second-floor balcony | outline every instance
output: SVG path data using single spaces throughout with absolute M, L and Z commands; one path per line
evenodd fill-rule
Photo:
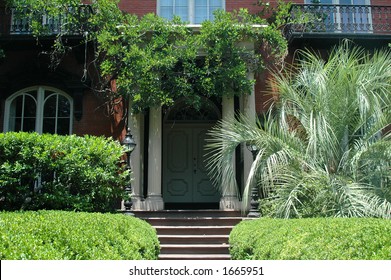
M 325 4 L 294 4 L 291 8 L 288 23 L 285 29 L 285 33 L 288 40 L 292 40 L 300 38 L 339 38 L 344 37 L 357 38 L 361 38 L 365 37 L 370 38 L 380 38 L 391 37 L 391 6 L 367 5 L 347 5 Z
M 91 6 L 89 5 L 80 5 L 77 7 L 69 7 L 63 14 L 56 16 L 52 16 L 46 13 L 38 12 L 33 12 L 27 7 L 23 9 L 19 9 L 3 7 L 0 7 L 0 37 L 18 36 L 19 37 L 30 37 L 33 33 L 32 25 L 38 23 L 41 33 L 46 36 L 51 36 L 59 34 L 78 36 L 82 35 L 84 31 L 88 31 L 88 19 L 92 11 Z M 72 14 L 73 17 L 69 16 Z

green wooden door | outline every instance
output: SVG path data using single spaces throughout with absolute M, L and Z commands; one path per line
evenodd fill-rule
M 220 198 L 219 193 L 213 185 L 207 174 L 204 145 L 207 131 L 211 128 L 211 124 L 177 124 L 173 125 L 165 125 L 164 132 L 163 143 L 163 198 L 166 203 L 211 203 L 218 202 Z

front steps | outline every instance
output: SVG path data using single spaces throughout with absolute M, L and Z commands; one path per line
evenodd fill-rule
M 240 212 L 236 211 L 204 210 L 165 210 L 163 211 L 134 211 L 135 216 L 145 220 L 151 224 L 157 231 L 158 237 L 160 242 L 161 250 L 159 257 L 160 260 L 230 260 L 228 239 L 231 229 L 243 219 Z

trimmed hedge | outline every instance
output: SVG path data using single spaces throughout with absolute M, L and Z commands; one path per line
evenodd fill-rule
M 328 218 L 294 219 L 276 219 L 262 218 L 257 220 L 246 220 L 237 225 L 232 231 L 229 240 L 231 257 L 236 260 L 250 259 L 255 260 L 382 260 L 391 260 L 391 220 L 368 218 Z
M 152 260 L 157 259 L 160 250 L 156 232 L 148 223 L 139 219 L 121 214 L 102 213 L 91 213 L 56 211 L 43 211 L 9 212 L 0 212 L 0 259 L 15 260 L 131 260 Z
M 112 211 L 119 207 L 119 203 L 124 195 L 123 187 L 128 176 L 120 162 L 123 150 L 118 142 L 101 137 L 89 136 L 79 137 L 74 135 L 66 136 L 20 132 L 0 133 L 0 210 L 36 210 L 40 209 L 53 210 L 72 210 L 90 212 Z

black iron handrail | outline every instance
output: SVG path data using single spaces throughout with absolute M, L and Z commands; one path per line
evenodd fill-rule
M 287 21 L 287 27 L 285 31 L 287 37 L 291 36 L 295 33 L 308 33 L 321 32 L 346 33 L 391 34 L 391 6 L 367 5 L 349 5 L 327 4 L 292 4 L 290 11 L 290 15 Z
M 23 9 L 8 8 L 0 8 L 0 36 L 5 35 L 28 35 L 32 34 L 32 26 L 33 19 L 42 23 L 42 28 L 41 32 L 45 35 L 55 35 L 61 33 L 65 35 L 80 35 L 89 30 L 88 19 L 92 12 L 92 5 L 82 4 L 75 8 L 69 8 L 63 14 L 54 17 L 46 14 L 30 12 L 29 8 L 27 7 Z M 76 15 L 77 20 L 71 20 L 70 14 Z

